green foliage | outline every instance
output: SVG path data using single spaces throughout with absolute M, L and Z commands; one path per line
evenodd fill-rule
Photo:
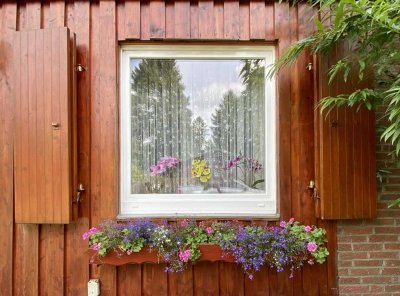
M 304 49 L 308 49 L 310 53 L 323 55 L 330 54 L 336 46 L 344 46 L 348 48 L 348 54 L 332 65 L 328 74 L 330 83 L 336 78 L 341 78 L 344 82 L 348 81 L 349 73 L 356 71 L 359 81 L 352 81 L 353 85 L 357 85 L 362 80 L 370 79 L 373 74 L 375 81 L 374 88 L 357 89 L 351 93 L 340 94 L 334 97 L 328 97 L 321 100 L 320 104 L 321 110 L 329 111 L 340 106 L 360 108 L 362 106 L 372 109 L 378 106 L 386 106 L 385 119 L 386 123 L 381 134 L 381 140 L 392 144 L 396 155 L 400 155 L 400 26 L 400 0 L 317 0 L 319 1 L 308 1 L 316 8 L 316 12 L 314 21 L 316 29 L 315 33 L 290 46 L 284 54 L 269 71 L 269 76 L 276 74 L 281 68 L 294 62 Z M 399 205 L 400 201 L 393 204 Z

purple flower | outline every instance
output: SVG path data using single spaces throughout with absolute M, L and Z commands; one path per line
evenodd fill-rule
M 86 232 L 82 234 L 82 239 L 85 240 L 89 237 L 89 233 L 87 232 Z
M 307 249 L 309 252 L 313 252 L 317 250 L 318 247 L 316 243 L 314 242 L 309 242 L 307 245 Z
M 179 259 L 183 262 L 187 262 L 189 260 L 190 256 L 190 250 L 187 250 L 179 252 Z
M 311 232 L 312 228 L 311 227 L 307 225 L 307 226 L 304 227 L 304 231 L 307 232 Z
M 181 161 L 177 158 L 172 156 L 164 156 L 159 159 L 159 161 L 154 165 L 150 166 L 149 171 L 150 171 L 150 175 L 153 176 L 159 175 L 167 171 L 167 169 L 172 169 L 177 167 L 180 162 Z

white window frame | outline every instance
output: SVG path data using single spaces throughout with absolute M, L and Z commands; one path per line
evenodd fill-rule
M 243 59 L 247 58 L 264 59 L 267 66 L 275 62 L 275 47 L 266 45 L 222 45 L 218 46 L 210 45 L 142 45 L 125 45 L 121 47 L 120 56 L 121 85 L 120 90 L 120 187 L 119 218 L 142 217 L 204 217 L 241 218 L 260 217 L 274 219 L 278 217 L 277 202 L 276 122 L 276 88 L 274 79 L 266 79 L 265 84 L 266 99 L 265 104 L 265 143 L 267 143 L 265 159 L 265 171 L 266 193 L 222 194 L 130 194 L 131 172 L 131 145 L 130 132 L 131 128 L 130 115 L 131 106 L 130 93 L 130 58 L 145 58 L 208 59 Z

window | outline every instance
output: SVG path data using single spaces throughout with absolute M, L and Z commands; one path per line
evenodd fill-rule
M 121 129 L 120 213 L 120 217 L 171 217 L 175 216 L 254 217 L 276 216 L 277 210 L 276 201 L 275 82 L 266 79 L 266 67 L 274 62 L 274 48 L 269 46 L 255 46 L 131 45 L 121 48 L 121 86 L 120 119 Z

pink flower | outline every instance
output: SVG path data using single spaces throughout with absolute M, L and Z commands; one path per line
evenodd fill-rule
M 285 221 L 281 221 L 279 225 L 281 226 L 279 227 L 285 228 L 286 226 L 286 222 Z
M 179 259 L 183 262 L 187 262 L 189 260 L 190 256 L 190 250 L 187 250 L 179 252 Z
M 288 222 L 289 224 L 293 224 L 295 220 L 294 218 L 290 218 Z
M 213 233 L 213 228 L 211 227 L 207 227 L 206 230 L 207 233 L 209 234 Z
M 307 245 L 307 249 L 309 252 L 313 252 L 317 250 L 318 247 L 316 243 L 314 242 L 309 242 Z
M 131 255 L 132 254 L 132 250 L 127 250 L 126 254 L 127 252 L 127 255 Z
M 182 227 L 186 227 L 190 224 L 189 223 L 188 219 L 183 219 L 180 223 L 180 224 Z
M 307 225 L 307 226 L 304 227 L 304 231 L 307 232 L 311 232 L 312 228 L 311 227 Z
M 95 234 L 97 232 L 97 228 L 95 227 L 93 227 L 89 229 L 89 234 Z
M 101 247 L 97 244 L 93 244 L 91 247 L 92 250 L 98 251 L 100 248 Z
M 89 237 L 89 233 L 87 232 L 86 232 L 82 234 L 82 239 L 85 240 Z

